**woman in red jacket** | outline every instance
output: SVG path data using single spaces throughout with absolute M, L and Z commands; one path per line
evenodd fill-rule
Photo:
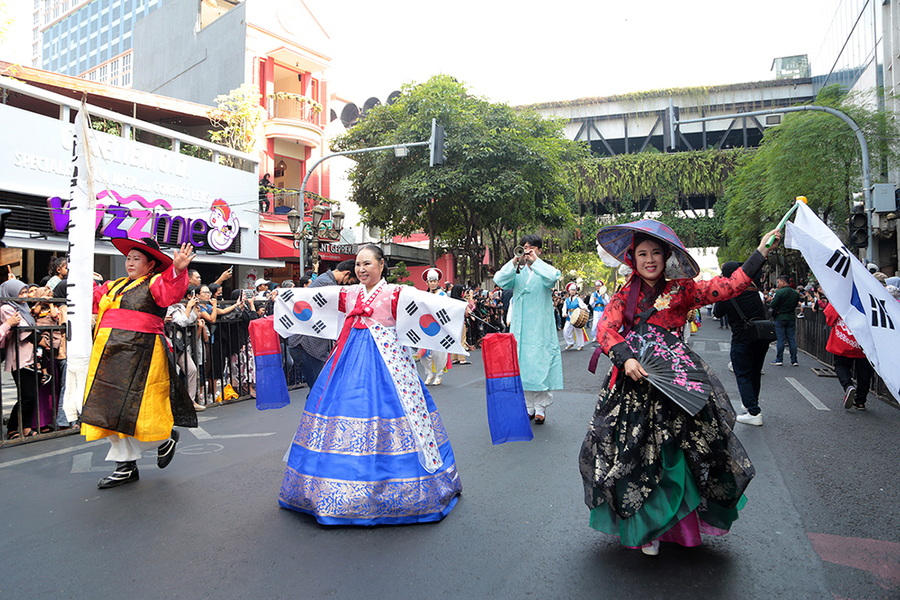
M 826 323 L 831 329 L 826 346 L 826 350 L 834 355 L 834 370 L 845 393 L 843 405 L 845 409 L 855 408 L 861 411 L 865 410 L 866 398 L 873 376 L 873 369 L 859 344 L 843 320 L 831 304 L 820 293 L 816 295 L 821 303 L 826 303 L 823 311 L 826 318 Z M 857 382 L 853 385 L 852 370 L 855 365 L 856 370 Z

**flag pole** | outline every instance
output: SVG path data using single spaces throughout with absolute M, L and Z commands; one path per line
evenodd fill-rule
M 806 196 L 797 196 L 795 202 L 795 203 L 787 212 L 783 217 L 776 228 L 779 231 L 784 228 L 785 224 L 797 209 L 800 203 L 808 203 Z M 765 247 L 770 247 L 774 240 L 774 236 L 768 240 Z

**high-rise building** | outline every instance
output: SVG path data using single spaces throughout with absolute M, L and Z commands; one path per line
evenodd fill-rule
M 32 65 L 41 69 L 124 87 L 131 87 L 133 32 L 136 23 L 164 4 L 168 0 L 34 0 L 32 54 Z

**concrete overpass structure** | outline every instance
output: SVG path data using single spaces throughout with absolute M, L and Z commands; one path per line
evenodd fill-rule
M 817 79 L 808 77 L 706 87 L 681 88 L 535 104 L 521 107 L 532 109 L 543 116 L 554 116 L 566 119 L 565 134 L 569 139 L 589 142 L 594 153 L 603 156 L 644 152 L 651 146 L 664 153 L 674 135 L 674 150 L 697 150 L 709 148 L 758 147 L 766 128 L 779 124 L 782 117 L 778 115 L 767 116 L 762 120 L 753 117 L 731 118 L 715 121 L 683 125 L 672 130 L 668 116 L 671 103 L 677 118 L 683 119 L 740 113 L 812 102 L 819 87 Z

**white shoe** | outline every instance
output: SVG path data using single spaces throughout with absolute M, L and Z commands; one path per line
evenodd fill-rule
M 573 348 L 575 346 L 573 345 L 567 345 L 565 349 L 565 350 L 569 350 Z
M 756 426 L 763 426 L 763 421 L 761 413 L 754 416 L 747 413 L 745 413 L 737 416 L 736 420 L 741 423 Z
M 728 366 L 729 371 L 734 372 L 733 365 L 731 361 L 729 361 Z
M 434 374 L 430 372 L 425 380 L 425 385 L 431 385 L 434 379 Z
M 434 379 L 432 385 L 437 386 L 441 384 L 442 382 L 442 377 L 439 373 Z
M 659 546 L 660 544 L 658 540 L 653 540 L 650 545 L 641 547 L 641 551 L 646 555 L 651 556 L 655 556 L 659 554 Z

